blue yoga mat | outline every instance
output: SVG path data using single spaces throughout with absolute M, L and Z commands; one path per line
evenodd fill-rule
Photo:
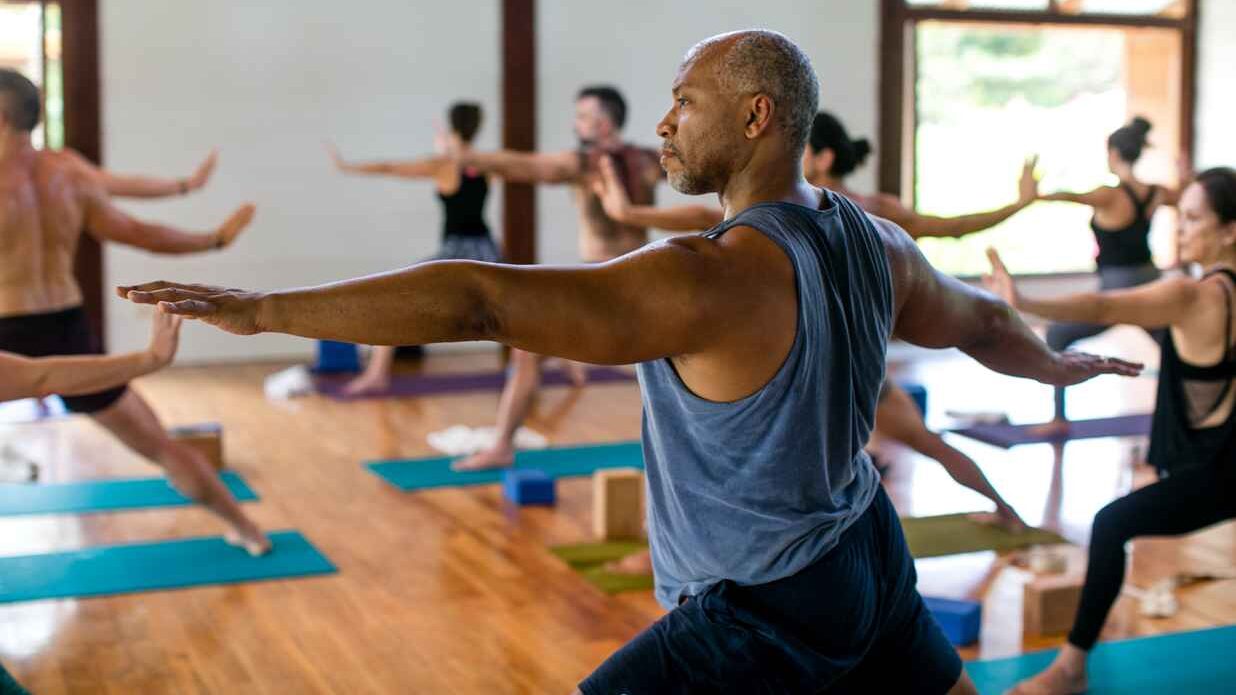
M 640 442 L 556 448 L 518 452 L 515 461 L 515 468 L 534 468 L 542 470 L 552 478 L 586 476 L 598 470 L 617 468 L 644 468 Z M 434 458 L 370 462 L 366 465 L 372 472 L 399 489 L 405 491 L 446 487 L 479 485 L 502 482 L 504 469 L 458 472 L 451 470 L 450 465 L 457 457 Z
M 0 603 L 49 599 L 97 596 L 326 574 L 335 572 L 337 568 L 296 531 L 280 531 L 269 534 L 274 548 L 265 557 L 253 558 L 240 548 L 229 545 L 220 537 L 94 547 L 64 552 L 0 558 Z
M 171 487 L 164 477 L 127 479 L 45 484 L 0 484 L 0 516 L 104 512 L 188 505 L 194 503 Z M 239 474 L 228 471 L 221 473 L 221 478 L 237 500 L 244 502 L 258 499 Z
M 1219 628 L 1113 642 L 1100 643 L 1089 657 L 1089 694 L 1144 693 L 1215 693 L 1236 691 L 1236 633 L 1236 627 Z M 1039 673 L 1050 664 L 1057 650 L 1048 650 L 1006 659 L 966 663 L 966 668 L 981 693 L 1003 693 L 1021 680 Z

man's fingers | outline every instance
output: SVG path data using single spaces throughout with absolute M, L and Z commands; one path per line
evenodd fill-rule
M 211 315 L 217 311 L 217 307 L 210 302 L 194 299 L 186 299 L 178 301 L 160 301 L 157 306 L 159 310 L 165 313 L 192 318 L 196 318 Z
M 129 292 L 128 300 L 141 304 L 156 304 L 162 302 L 175 302 L 187 299 L 206 299 L 209 295 L 205 293 L 179 288 L 166 288 L 154 290 Z

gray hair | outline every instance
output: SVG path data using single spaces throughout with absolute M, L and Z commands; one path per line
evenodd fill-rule
M 736 93 L 767 94 L 774 102 L 777 121 L 785 132 L 793 152 L 800 153 L 806 145 L 814 117 L 818 109 L 819 81 L 809 59 L 800 48 L 784 35 L 774 31 L 756 29 L 728 33 L 705 39 L 690 50 L 686 60 L 691 63 L 706 49 L 727 41 L 734 41 L 718 62 L 718 77 L 723 89 Z

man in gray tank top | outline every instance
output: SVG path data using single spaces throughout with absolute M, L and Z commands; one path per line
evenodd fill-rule
M 639 363 L 645 410 L 644 443 L 649 495 L 649 524 L 659 600 L 671 611 L 580 683 L 582 693 L 974 692 L 960 661 L 916 593 L 914 567 L 893 511 L 862 448 L 870 432 L 890 335 L 928 347 L 958 347 L 993 370 L 1055 384 L 1073 384 L 1103 373 L 1136 374 L 1138 365 L 1046 348 L 1003 301 L 933 271 L 904 231 L 804 182 L 799 164 L 820 90 L 807 57 L 789 39 L 769 31 L 747 31 L 711 38 L 690 50 L 673 83 L 674 104 L 658 127 L 663 165 L 676 189 L 691 194 L 718 193 L 728 220 L 706 235 L 671 238 L 599 266 L 509 266 L 449 260 L 320 287 L 264 293 L 160 282 L 119 289 L 122 295 L 244 335 L 266 331 L 373 344 L 409 344 L 484 339 L 539 353 L 599 364 Z

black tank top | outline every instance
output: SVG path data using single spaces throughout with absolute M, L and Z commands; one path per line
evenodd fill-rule
M 1236 351 L 1232 347 L 1232 289 L 1225 284 L 1228 315 L 1225 333 L 1227 350 L 1219 363 L 1208 366 L 1197 366 L 1183 361 L 1177 354 L 1170 331 L 1165 331 L 1161 343 L 1161 362 L 1155 410 L 1152 417 L 1152 427 L 1148 460 L 1162 474 L 1196 465 L 1231 465 L 1236 453 L 1236 409 L 1221 423 L 1213 427 L 1195 428 L 1194 424 L 1205 420 L 1221 407 L 1231 390 L 1236 379 Z M 1220 269 L 1208 274 L 1223 273 L 1236 284 L 1236 271 Z
M 487 237 L 490 233 L 483 216 L 483 212 L 488 192 L 488 183 L 485 177 L 463 169 L 460 173 L 460 185 L 457 191 L 450 195 L 438 194 L 443 204 L 445 213 L 444 226 L 444 236 Z
M 1139 200 L 1133 188 L 1122 182 L 1120 187 L 1129 197 L 1134 206 L 1135 220 L 1122 229 L 1112 230 L 1102 229 L 1093 218 L 1091 224 L 1099 249 L 1096 263 L 1100 268 L 1116 266 L 1138 266 L 1150 263 L 1152 258 L 1148 240 L 1151 222 L 1146 210 L 1156 194 L 1156 186 L 1150 186 L 1145 200 Z

